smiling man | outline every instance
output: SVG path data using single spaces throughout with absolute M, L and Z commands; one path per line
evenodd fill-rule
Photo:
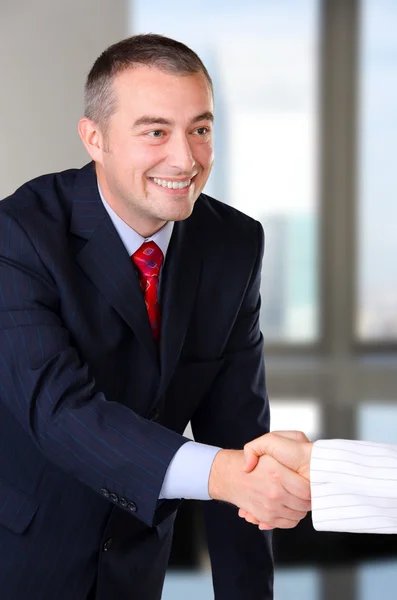
M 194 204 L 202 191 L 212 168 L 213 160 L 212 128 L 213 122 L 213 97 L 208 75 L 202 72 L 179 75 L 161 70 L 154 65 L 137 64 L 132 68 L 122 68 L 115 79 L 107 102 L 116 109 L 111 118 L 107 119 L 105 128 L 100 114 L 101 108 L 96 105 L 104 100 L 92 91 L 94 78 L 100 77 L 97 72 L 100 68 L 97 63 L 88 79 L 86 90 L 87 104 L 86 116 L 80 121 L 79 132 L 88 152 L 95 163 L 99 187 L 110 206 L 127 224 L 144 237 L 150 236 L 168 222 L 186 219 L 192 212 Z
M 160 600 L 171 544 L 175 514 L 183 499 L 202 499 L 204 504 L 216 600 L 269 600 L 273 598 L 271 542 L 268 532 L 261 532 L 238 518 L 238 507 L 272 527 L 294 527 L 310 508 L 308 481 L 265 455 L 251 473 L 244 472 L 243 445 L 269 431 L 269 410 L 265 383 L 262 336 L 259 329 L 260 277 L 264 234 L 260 223 L 202 193 L 213 163 L 213 94 L 211 78 L 196 53 L 180 43 L 158 35 L 139 35 L 110 46 L 96 61 L 86 81 L 85 115 L 79 122 L 79 133 L 92 161 L 81 169 L 45 175 L 27 183 L 0 204 L 0 488 L 0 586 L 4 599 L 31 598 L 43 600 Z M 190 420 L 196 441 L 182 437 Z

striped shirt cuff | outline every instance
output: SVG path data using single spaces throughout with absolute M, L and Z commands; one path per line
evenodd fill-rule
M 315 530 L 366 533 L 397 533 L 397 446 L 377 443 L 348 440 L 321 440 L 314 443 L 311 460 L 312 517 Z

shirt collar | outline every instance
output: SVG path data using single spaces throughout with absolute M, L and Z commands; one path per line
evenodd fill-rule
M 119 217 L 106 201 L 98 184 L 98 189 L 101 200 L 109 216 L 127 251 L 130 256 L 146 241 L 154 241 L 162 251 L 165 259 L 173 230 L 174 222 L 170 221 L 166 223 L 163 227 L 152 236 L 144 238 Z

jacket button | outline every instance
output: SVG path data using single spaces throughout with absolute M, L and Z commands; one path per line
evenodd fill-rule
M 128 502 L 127 507 L 127 509 L 131 511 L 132 512 L 136 512 L 137 508 L 135 504 L 136 503 L 130 502 Z
M 160 414 L 160 410 L 157 408 L 151 411 L 148 418 L 149 418 L 149 420 L 155 421 L 159 418 Z
M 109 498 L 112 502 L 117 503 L 118 503 L 119 499 L 117 495 L 115 493 L 111 493 L 109 496 Z
M 110 494 L 110 493 L 106 488 L 102 488 L 100 491 L 101 493 L 104 497 L 109 498 Z
M 120 499 L 119 497 L 119 503 L 121 507 L 126 508 L 128 503 L 126 499 L 121 497 Z
M 106 552 L 110 550 L 112 546 L 113 542 L 112 538 L 107 539 L 103 545 L 103 552 Z

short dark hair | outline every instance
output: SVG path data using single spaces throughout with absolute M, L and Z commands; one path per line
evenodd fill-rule
M 144 65 L 156 67 L 167 73 L 182 75 L 196 74 L 202 72 L 205 76 L 213 94 L 213 86 L 211 78 L 204 64 L 195 52 L 179 41 L 157 34 L 139 34 L 123 40 L 108 47 L 96 60 L 88 75 L 85 86 L 85 116 L 97 123 L 105 130 L 109 119 L 116 109 L 113 82 L 116 75 L 137 65 Z

